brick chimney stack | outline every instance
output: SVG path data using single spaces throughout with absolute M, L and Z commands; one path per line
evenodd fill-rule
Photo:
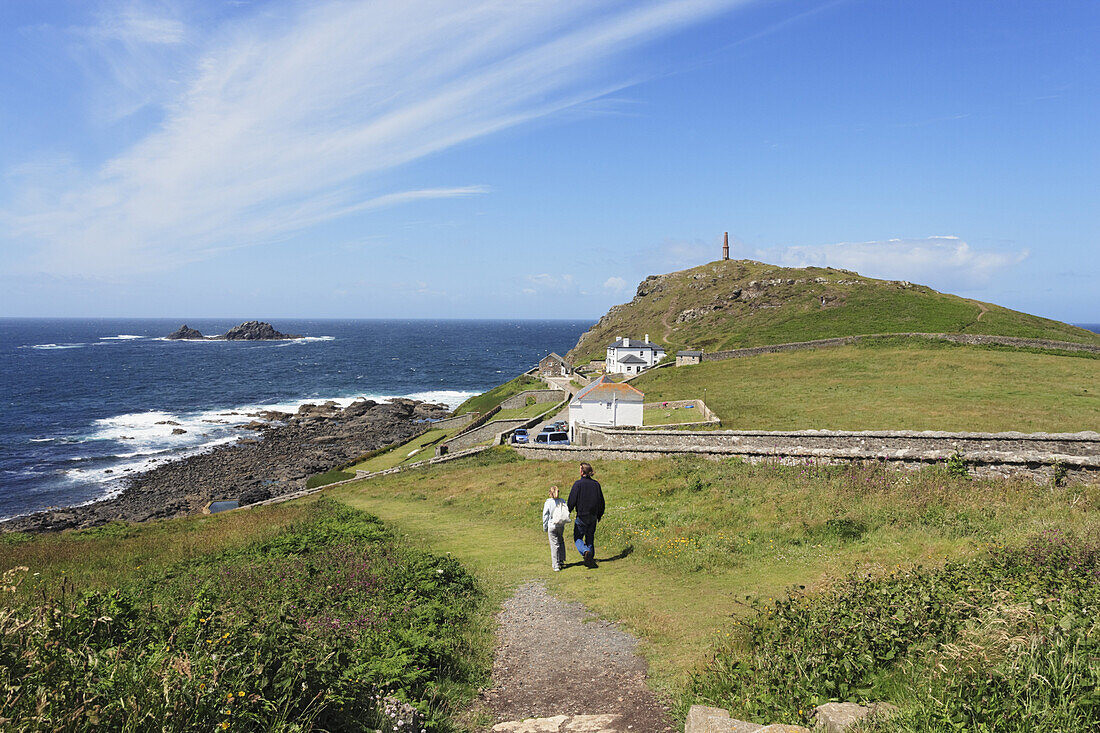
M 726 232 L 724 236 L 723 253 L 723 260 L 729 260 L 729 247 L 728 232 Z

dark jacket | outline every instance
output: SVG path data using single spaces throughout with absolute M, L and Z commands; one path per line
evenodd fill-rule
M 570 511 L 576 510 L 578 517 L 595 517 L 597 521 L 602 519 L 605 509 L 605 502 L 600 484 L 592 478 L 582 477 L 572 485 L 567 503 Z

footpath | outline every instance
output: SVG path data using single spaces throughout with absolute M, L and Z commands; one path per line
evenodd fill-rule
M 541 583 L 527 582 L 504 603 L 498 618 L 498 639 L 492 674 L 492 686 L 481 695 L 495 722 L 491 729 L 497 733 L 670 733 L 675 730 L 667 708 L 646 684 L 647 664 L 636 652 L 638 640 L 615 624 L 594 617 L 580 603 L 567 603 L 554 598 Z

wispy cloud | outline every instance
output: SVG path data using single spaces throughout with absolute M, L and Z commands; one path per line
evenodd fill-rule
M 626 282 L 624 278 L 616 276 L 611 276 L 603 284 L 604 289 L 612 293 L 619 293 L 626 288 Z
M 1029 254 L 1027 249 L 976 250 L 955 235 L 943 235 L 924 238 L 896 239 L 855 243 L 845 242 L 824 245 L 788 247 L 756 250 L 755 257 L 761 260 L 791 267 L 822 266 L 854 270 L 866 276 L 914 281 L 949 290 L 981 289 L 989 285 L 996 276 L 1025 260 Z
M 646 72 L 616 67 L 624 52 L 747 0 L 670 0 L 658 3 L 617 2 L 599 6 L 577 0 L 548 3 L 452 2 L 441 0 L 406 0 L 400 3 L 329 2 L 273 4 L 251 18 L 237 19 L 212 33 L 198 34 L 182 20 L 132 6 L 116 17 L 103 19 L 87 36 L 101 41 L 116 84 L 142 90 L 142 64 L 153 48 L 186 49 L 174 92 L 159 88 L 164 121 L 154 130 L 102 164 L 61 177 L 23 180 L 23 196 L 1 206 L 0 238 L 35 252 L 37 268 L 52 272 L 142 271 L 201 259 L 225 249 L 277 240 L 323 222 L 382 206 L 485 192 L 483 187 L 439 181 L 405 192 L 388 191 L 387 174 L 397 167 L 473 139 L 593 100 L 638 81 Z

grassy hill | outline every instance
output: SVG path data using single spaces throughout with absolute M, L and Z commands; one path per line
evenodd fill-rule
M 646 334 L 669 349 L 700 348 L 709 351 L 872 333 L 941 332 L 1012 336 L 1100 344 L 1100 335 L 1060 322 L 953 295 L 908 282 L 879 280 L 832 268 L 785 268 L 753 261 L 733 260 L 714 262 L 683 271 L 649 277 L 641 283 L 632 301 L 612 307 L 579 341 L 566 358 L 576 364 L 602 357 L 606 346 L 620 336 L 641 338 Z

